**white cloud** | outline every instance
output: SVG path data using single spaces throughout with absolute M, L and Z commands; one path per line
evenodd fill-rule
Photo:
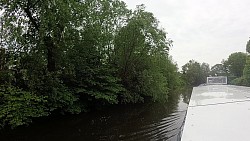
M 142 3 L 146 5 L 148 11 L 153 12 L 157 19 L 161 22 L 161 26 L 165 28 L 168 33 L 168 37 L 174 41 L 174 45 L 170 52 L 174 59 L 180 67 L 191 59 L 201 62 L 206 62 L 212 65 L 220 63 L 222 59 L 226 59 L 232 52 L 245 52 L 245 46 L 249 36 L 250 36 L 250 7 L 249 9 L 250 1 L 248 0 L 156 0 L 123 0 L 128 4 L 129 8 L 135 8 L 135 6 Z

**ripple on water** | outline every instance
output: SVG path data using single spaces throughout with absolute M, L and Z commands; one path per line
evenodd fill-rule
M 153 122 L 142 126 L 135 131 L 127 135 L 124 135 L 120 136 L 120 140 L 129 140 L 127 141 L 136 140 L 162 140 L 173 141 L 177 141 L 178 135 L 180 134 L 186 113 L 186 110 L 182 109 L 180 111 L 176 111 L 172 113 L 163 118 L 159 121 L 151 121 Z

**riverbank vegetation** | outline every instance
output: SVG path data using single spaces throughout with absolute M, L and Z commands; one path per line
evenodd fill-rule
M 0 126 L 13 128 L 21 125 L 25 125 L 31 122 L 33 118 L 47 116 L 55 112 L 65 114 L 70 113 L 74 114 L 86 111 L 92 108 L 113 104 L 122 104 L 143 102 L 145 97 L 149 97 L 154 101 L 166 100 L 173 90 L 177 89 L 181 84 L 180 76 L 177 71 L 177 67 L 168 54 L 172 41 L 168 39 L 165 31 L 159 27 L 159 23 L 152 13 L 146 11 L 143 5 L 138 6 L 134 11 L 128 9 L 125 3 L 119 0 L 94 0 L 76 1 L 70 0 L 66 1 L 58 0 L 51 1 L 47 0 L 42 1 L 36 0 L 12 0 L 8 1 L 4 0 L 0 0 L 0 9 L 4 10 L 0 18 L 1 23 L 0 84 Z

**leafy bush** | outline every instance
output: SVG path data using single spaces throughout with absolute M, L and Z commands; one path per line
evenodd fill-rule
M 240 78 L 237 78 L 231 81 L 231 84 L 234 85 L 247 86 L 248 86 L 247 80 L 243 77 L 238 77 Z
M 46 96 L 48 100 L 47 106 L 50 112 L 51 111 L 58 110 L 63 113 L 65 112 L 74 113 L 80 113 L 82 110 L 80 106 L 77 101 L 78 101 L 78 99 L 77 95 L 74 94 L 74 92 L 64 85 L 62 81 L 59 79 L 59 75 L 56 71 L 55 73 L 48 73 L 39 77 L 30 78 L 29 84 L 29 88 L 37 94 L 37 95 Z
M 155 102 L 155 100 L 161 101 L 162 100 L 166 100 L 168 95 L 169 89 L 167 86 L 167 80 L 165 76 L 164 78 L 164 75 L 158 71 L 152 70 L 148 70 L 150 71 L 144 71 L 143 74 L 143 78 L 141 82 L 143 83 L 142 87 L 144 95 L 151 96 Z
M 33 93 L 25 91 L 23 91 L 20 89 L 10 86 L 0 86 L 0 126 L 3 127 L 7 125 L 11 126 L 13 128 L 21 125 L 25 125 L 31 122 L 32 122 L 32 118 L 37 117 L 45 116 L 49 115 L 49 113 L 46 108 L 45 105 L 47 102 L 46 97 L 38 96 Z

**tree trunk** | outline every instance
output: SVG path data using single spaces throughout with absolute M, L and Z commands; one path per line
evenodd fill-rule
M 46 37 L 44 41 L 45 43 L 45 45 L 47 49 L 47 68 L 49 72 L 53 72 L 56 71 L 56 47 L 53 42 L 51 37 Z

